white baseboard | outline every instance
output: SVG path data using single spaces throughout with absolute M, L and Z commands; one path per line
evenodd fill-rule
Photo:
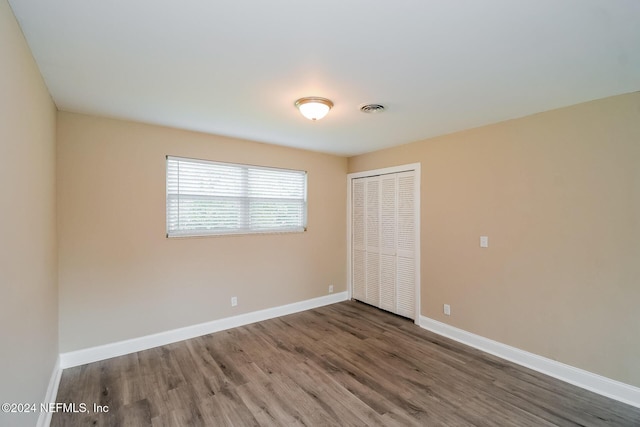
M 60 368 L 64 369 L 136 352 L 188 339 L 281 316 L 287 315 L 347 300 L 347 291 L 337 293 L 272 308 L 257 311 L 217 320 L 127 340 L 65 353 L 60 354 Z
M 619 401 L 640 408 L 640 388 L 617 381 L 577 368 L 513 347 L 483 337 L 429 318 L 424 316 L 420 316 L 420 326 L 425 329 L 499 357 L 593 392 Z
M 60 383 L 62 371 L 60 364 L 60 357 L 58 357 L 53 368 L 52 374 L 48 385 L 45 397 L 42 403 L 48 404 L 49 403 L 55 403 L 57 395 L 58 389 Z M 41 411 L 37 421 L 36 427 L 47 427 L 50 425 L 52 416 L 53 413 L 48 411 Z

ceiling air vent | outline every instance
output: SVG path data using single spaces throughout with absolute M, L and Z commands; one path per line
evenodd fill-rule
M 367 104 L 360 107 L 360 110 L 365 113 L 378 113 L 382 112 L 386 109 L 383 105 L 377 104 Z

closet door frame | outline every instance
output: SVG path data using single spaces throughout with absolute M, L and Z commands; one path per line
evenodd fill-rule
M 415 316 L 414 323 L 419 324 L 421 314 L 420 311 L 420 266 L 421 262 L 420 249 L 420 194 L 421 180 L 420 163 L 413 163 L 404 165 L 353 173 L 347 175 L 347 283 L 348 299 L 352 299 L 353 295 L 353 286 L 352 279 L 353 275 L 352 262 L 352 180 L 356 179 L 396 173 L 413 171 L 415 175 L 414 197 L 415 233 L 415 295 Z

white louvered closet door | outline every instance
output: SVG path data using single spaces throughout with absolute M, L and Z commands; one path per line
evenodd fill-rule
M 416 281 L 415 260 L 416 254 L 416 243 L 415 192 L 415 172 L 402 172 L 397 174 L 397 231 L 398 235 L 397 244 L 397 285 L 396 289 L 397 295 L 397 314 L 414 319 L 416 318 L 416 303 L 415 299 Z
M 366 257 L 365 234 L 366 230 L 365 223 L 365 200 L 366 180 L 353 180 L 352 183 L 352 277 L 352 288 L 353 298 L 362 301 L 366 301 Z
M 384 175 L 380 177 L 381 187 L 380 220 L 380 240 L 381 244 L 380 253 L 380 303 L 379 307 L 385 310 L 396 312 L 396 267 L 397 219 L 396 214 L 397 206 L 396 177 L 394 173 L 389 175 Z
M 416 289 L 415 252 L 415 203 L 414 198 L 415 184 L 415 175 L 413 171 L 352 179 L 352 272 L 353 298 L 406 317 L 415 319 Z
M 380 297 L 380 237 L 379 239 L 380 217 L 379 213 L 380 205 L 380 181 L 378 177 L 367 178 L 366 185 L 366 232 L 365 236 L 366 240 L 366 297 L 364 301 L 369 304 L 379 307 Z

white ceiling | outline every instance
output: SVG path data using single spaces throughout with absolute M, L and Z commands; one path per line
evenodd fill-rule
M 319 0 L 226 0 L 9 0 L 59 110 L 109 116 L 344 155 L 357 154 L 603 97 L 640 90 L 640 0 Z M 304 119 L 292 104 L 303 95 L 329 97 L 336 105 L 323 121 L 313 122 Z M 388 107 L 385 113 L 368 115 L 359 111 L 360 104 L 380 103 Z

